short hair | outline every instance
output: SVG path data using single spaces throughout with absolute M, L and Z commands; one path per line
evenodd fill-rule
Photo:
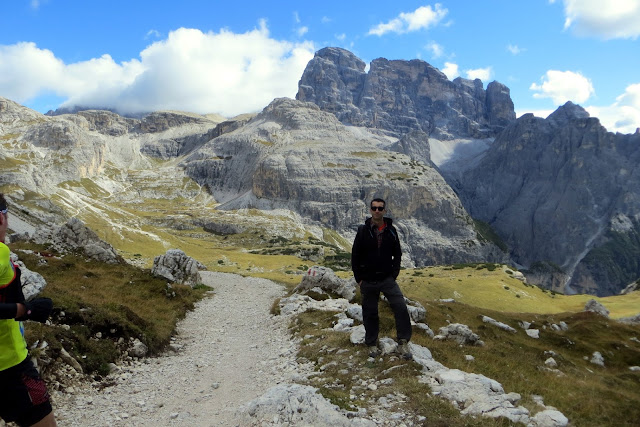
M 384 199 L 380 198 L 374 198 L 370 203 L 370 207 L 371 207 L 373 202 L 376 202 L 383 203 L 383 207 L 386 208 L 386 201 Z
M 0 210 L 3 210 L 7 208 L 7 202 L 5 198 L 3 193 L 0 193 Z

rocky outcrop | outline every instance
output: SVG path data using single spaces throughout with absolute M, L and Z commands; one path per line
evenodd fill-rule
M 123 117 L 113 112 L 101 110 L 85 110 L 77 113 L 77 117 L 83 117 L 87 122 L 87 129 L 93 131 L 110 136 L 118 136 L 126 134 L 135 127 L 138 122 L 138 120 Z
M 349 414 L 327 400 L 313 387 L 295 384 L 282 384 L 270 388 L 266 393 L 246 404 L 241 410 L 245 425 L 263 425 L 262 420 L 267 420 L 275 425 L 307 425 L 342 426 L 346 427 L 355 426 L 372 427 L 377 424 L 373 421 L 361 418 L 354 418 L 353 414 Z
M 330 47 L 319 50 L 307 66 L 299 83 L 298 100 L 315 102 L 322 110 L 335 114 L 342 123 L 378 129 L 399 137 L 417 129 L 437 139 L 450 139 L 458 137 L 482 138 L 494 136 L 516 117 L 507 87 L 497 82 L 490 83 L 485 91 L 479 78 L 473 81 L 460 78 L 451 81 L 441 72 L 424 61 L 418 60 L 407 61 L 378 58 L 371 62 L 369 73 L 365 72 L 365 63 L 347 50 Z
M 599 302 L 593 299 L 590 299 L 586 304 L 584 310 L 585 311 L 592 312 L 604 317 L 608 318 L 610 313 L 608 309 L 603 305 Z
M 256 208 L 267 210 L 282 208 L 291 210 L 316 223 L 338 231 L 351 240 L 368 213 L 368 202 L 375 197 L 386 198 L 402 239 L 406 265 L 422 265 L 504 259 L 504 254 L 491 243 L 479 242 L 473 221 L 465 211 L 454 192 L 430 163 L 416 161 L 405 155 L 388 152 L 389 138 L 342 125 L 333 114 L 322 111 L 314 104 L 282 98 L 275 100 L 242 128 L 214 139 L 196 150 L 182 163 L 187 174 L 204 187 L 208 188 L 221 204 L 220 209 Z
M 304 294 L 317 288 L 322 291 L 328 291 L 340 296 L 350 301 L 354 300 L 356 293 L 356 284 L 354 279 L 347 280 L 337 277 L 331 269 L 319 266 L 312 266 L 303 277 L 301 282 L 294 290 L 294 292 Z
M 457 323 L 453 323 L 439 329 L 439 333 L 433 338 L 437 340 L 451 340 L 455 341 L 461 345 L 484 346 L 484 343 L 477 334 L 473 333 L 467 325 Z
M 122 258 L 111 245 L 101 240 L 94 231 L 85 226 L 83 222 L 74 217 L 62 226 L 51 229 L 39 229 L 34 236 L 34 242 L 42 244 L 50 244 L 59 252 L 64 253 L 69 252 L 82 251 L 89 258 L 101 262 L 112 264 L 124 262 Z
M 431 155 L 428 135 L 424 132 L 420 130 L 413 130 L 404 135 L 396 142 L 389 146 L 389 150 L 407 155 L 409 157 L 415 161 L 421 161 L 430 164 Z
M 216 125 L 204 116 L 193 114 L 165 111 L 151 113 L 139 121 L 138 127 L 141 132 L 146 133 L 157 133 L 165 131 L 171 128 L 178 127 L 188 124 L 199 124 Z
M 601 296 L 615 294 L 640 276 L 640 266 L 635 261 L 640 250 L 640 178 L 637 166 L 640 162 L 640 134 L 628 135 L 610 133 L 594 118 L 590 118 L 584 109 L 569 102 L 544 120 L 527 113 L 510 125 L 497 138 L 478 164 L 461 176 L 454 186 L 471 215 L 489 223 L 510 247 L 515 261 L 534 270 L 534 276 L 528 276 L 528 283 L 552 285 L 557 290 L 567 293 L 589 293 Z M 564 283 L 553 284 L 553 279 L 536 266 L 555 266 L 546 270 L 557 278 L 566 275 Z
M 11 261 L 19 266 L 21 273 L 21 277 L 22 291 L 25 298 L 28 301 L 34 298 L 43 291 L 47 284 L 47 283 L 43 276 L 36 272 L 32 271 L 25 266 L 23 262 L 19 260 L 17 254 L 11 252 L 10 257 L 11 257 Z
M 173 283 L 184 284 L 192 287 L 202 283 L 202 278 L 199 271 L 207 269 L 205 266 L 193 258 L 186 255 L 182 250 L 176 249 L 170 249 L 166 254 L 155 257 L 151 273 L 156 276 L 164 278 Z
M 237 120 L 230 120 L 219 123 L 213 127 L 213 123 L 196 117 L 183 116 L 187 118 L 180 121 L 180 116 L 174 113 L 168 119 L 166 115 L 148 115 L 140 124 L 140 130 L 156 133 L 169 129 L 173 126 L 179 126 L 186 125 L 193 131 L 183 136 L 171 134 L 169 138 L 146 138 L 140 148 L 141 153 L 153 157 L 160 158 L 166 160 L 186 155 L 198 147 L 219 136 L 237 129 L 246 123 L 250 118 L 241 118 Z

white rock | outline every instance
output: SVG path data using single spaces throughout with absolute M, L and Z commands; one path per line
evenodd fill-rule
M 596 352 L 593 353 L 591 359 L 590 358 L 590 363 L 604 367 L 605 366 L 604 362 L 604 358 L 601 353 L 596 351 Z
M 528 336 L 535 339 L 539 339 L 539 332 L 541 332 L 537 329 L 528 329 L 524 332 L 526 332 Z
M 556 410 L 548 409 L 537 413 L 532 419 L 532 424 L 537 427 L 563 427 L 568 425 L 569 421 L 567 417 L 563 414 Z

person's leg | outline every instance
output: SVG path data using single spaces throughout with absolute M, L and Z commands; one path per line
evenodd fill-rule
M 45 384 L 41 377 L 29 358 L 11 369 L 11 375 L 14 379 L 12 382 L 13 391 L 11 399 L 14 405 L 14 411 L 11 417 L 19 426 L 55 427 L 56 424 L 50 401 L 50 397 Z
M 55 427 L 57 426 L 54 415 L 52 411 L 40 421 L 34 424 L 32 424 L 32 427 Z
M 412 331 L 410 318 L 404 297 L 396 281 L 391 276 L 382 282 L 382 291 L 387 299 L 394 314 L 398 341 L 402 340 L 409 341 L 412 335 Z
M 379 332 L 379 317 L 378 313 L 379 291 L 378 284 L 375 282 L 371 282 L 363 281 L 360 287 L 362 302 L 363 322 L 365 329 L 365 344 L 368 346 L 376 346 Z

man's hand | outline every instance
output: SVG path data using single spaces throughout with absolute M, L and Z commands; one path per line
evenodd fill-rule
M 15 319 L 16 317 L 16 319 L 20 318 L 24 316 L 26 312 L 26 308 L 24 304 L 20 303 L 17 303 L 16 305 L 17 307 Z
M 25 311 L 24 315 L 15 319 L 21 321 L 26 320 L 30 320 L 37 321 L 43 323 L 47 320 L 53 308 L 53 304 L 51 299 L 47 298 L 36 298 L 32 300 L 24 303 Z

